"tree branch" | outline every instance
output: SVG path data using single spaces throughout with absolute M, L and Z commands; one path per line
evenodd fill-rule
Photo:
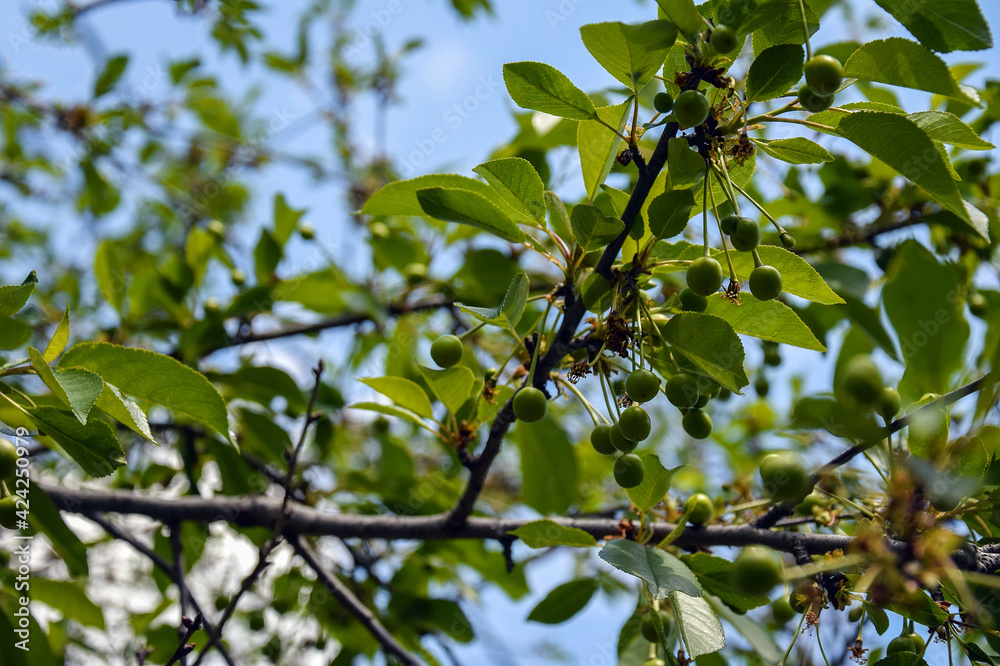
M 594 271 L 610 279 L 611 268 L 644 204 L 655 181 L 667 160 L 669 139 L 674 138 L 678 130 L 677 123 L 669 123 L 664 129 L 649 161 L 642 170 L 622 217 L 624 228 L 620 235 L 606 247 Z M 500 451 L 504 437 L 515 419 L 511 399 L 499 411 L 491 427 L 487 441 L 482 451 L 470 468 L 470 477 L 465 491 L 447 517 L 446 523 L 451 529 L 462 525 L 471 514 L 477 499 L 482 490 L 492 462 Z M 574 348 L 572 341 L 587 310 L 582 298 L 571 290 L 566 299 L 563 321 L 548 351 L 538 359 L 534 375 L 534 386 L 544 390 L 550 373 Z
M 405 666 L 423 666 L 420 662 L 406 651 L 402 646 L 387 630 L 374 614 L 338 579 L 325 570 L 315 554 L 300 535 L 288 534 L 287 539 L 297 552 L 315 572 L 318 578 L 332 595 L 375 637 L 387 653 L 393 655 Z

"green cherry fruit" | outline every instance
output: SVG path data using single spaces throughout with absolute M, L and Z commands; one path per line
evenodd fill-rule
M 738 223 L 742 219 L 739 215 L 731 214 L 724 217 L 720 220 L 720 225 L 722 232 L 728 236 L 730 236 L 735 233 Z
M 864 612 L 863 606 L 858 606 L 850 610 L 848 616 L 848 620 L 854 623 L 858 622 L 862 619 Z
M 371 236 L 373 240 L 387 240 L 391 235 L 391 230 L 384 222 L 376 222 L 371 225 L 370 230 Z
M 914 644 L 915 650 L 913 651 L 917 654 L 923 653 L 925 646 L 925 642 L 924 638 L 920 635 L 916 633 L 910 633 L 908 637 Z
M 818 492 L 812 490 L 794 509 L 795 514 L 802 516 L 813 516 L 813 507 L 820 507 L 822 508 L 826 506 L 826 497 Z
M 214 605 L 216 611 L 221 612 L 227 608 L 229 603 L 229 598 L 224 595 L 220 595 L 215 598 Z
M 707 120 L 710 109 L 709 103 L 704 94 L 696 90 L 688 90 L 679 94 L 674 103 L 673 112 L 678 123 L 683 127 L 692 127 L 699 126 Z
M 781 294 L 783 285 L 781 273 L 775 267 L 763 265 L 755 268 L 750 275 L 749 282 L 751 293 L 758 299 L 762 301 L 772 300 L 776 298 Z
M 798 90 L 798 102 L 805 110 L 815 114 L 824 111 L 832 106 L 834 100 L 834 96 L 825 96 L 817 95 L 806 83 Z
M 521 421 L 530 423 L 539 421 L 544 417 L 547 407 L 547 400 L 544 393 L 540 390 L 531 386 L 520 389 L 513 399 L 513 410 L 517 419 Z
M 970 311 L 973 315 L 979 318 L 984 318 L 988 311 L 988 303 L 985 297 L 980 293 L 974 293 L 969 296 L 967 300 Z
M 654 107 L 658 113 L 665 114 L 671 112 L 674 106 L 674 97 L 668 92 L 660 92 L 655 95 L 654 100 Z
M 615 480 L 618 485 L 623 488 L 631 488 L 637 486 L 642 482 L 644 475 L 644 468 L 641 460 L 637 455 L 630 453 L 625 453 L 618 458 L 615 462 L 613 470 Z
M 256 611 L 252 611 L 248 616 L 248 624 L 251 631 L 257 632 L 263 630 L 265 624 L 265 620 L 263 611 L 258 610 Z
M 661 610 L 657 611 L 652 610 L 642 616 L 640 628 L 642 636 L 651 643 L 660 643 L 660 636 L 656 621 L 657 615 L 663 628 L 663 634 L 669 635 L 672 621 L 670 615 L 665 611 Z
M 787 249 L 791 249 L 795 247 L 796 243 L 795 238 L 786 232 L 784 232 L 779 235 L 779 239 L 783 247 Z
M 770 550 L 759 547 L 751 546 L 743 549 L 736 559 L 732 570 L 735 584 L 746 593 L 752 595 L 762 595 L 768 592 L 781 581 L 782 576 L 780 563 Z
M 451 335 L 444 335 L 439 337 L 433 342 L 430 350 L 430 354 L 435 363 L 442 368 L 449 368 L 460 362 L 464 353 L 464 347 L 461 340 L 457 336 Z
M 890 641 L 886 649 L 886 654 L 891 655 L 904 652 L 916 653 L 916 646 L 910 637 L 908 635 L 904 636 L 898 636 Z
M 18 456 L 15 445 L 8 440 L 0 438 L 0 481 L 8 479 L 14 476 L 17 466 Z
M 682 425 L 687 434 L 693 438 L 698 439 L 705 439 L 711 434 L 713 425 L 711 417 L 701 409 L 695 408 L 687 411 L 682 418 Z
M 644 403 L 649 401 L 656 397 L 659 392 L 660 382 L 659 378 L 651 371 L 644 369 L 639 369 L 632 372 L 628 377 L 626 381 L 626 391 L 629 397 L 634 401 Z
M 666 382 L 665 392 L 669 401 L 675 406 L 681 409 L 686 409 L 696 406 L 700 396 L 695 377 L 687 373 L 681 372 L 670 377 Z
M 224 223 L 217 219 L 209 222 L 207 229 L 209 233 L 218 241 L 225 241 L 226 227 Z
M 901 408 L 901 399 L 898 390 L 892 387 L 883 387 L 878 398 L 877 412 L 887 420 L 890 420 L 898 414 Z
M 704 312 L 707 307 L 707 297 L 697 294 L 689 288 L 684 288 L 679 294 L 682 310 L 690 312 Z
M 611 440 L 611 433 L 614 428 L 610 425 L 602 424 L 595 427 L 591 434 L 591 443 L 594 449 L 599 453 L 603 455 L 611 455 L 617 452 L 617 451 Z
M 700 394 L 698 400 L 693 407 L 698 408 L 704 408 L 711 400 L 712 396 L 708 394 Z
M 239 269 L 233 269 L 231 272 L 231 281 L 234 285 L 238 287 L 242 287 L 246 283 L 247 279 L 247 275 L 243 270 Z
M 766 397 L 769 392 L 770 385 L 768 379 L 763 375 L 758 375 L 754 383 L 754 389 L 758 396 L 762 397 Z
M 760 239 L 760 228 L 757 222 L 750 218 L 742 217 L 737 223 L 734 233 L 730 237 L 730 241 L 735 249 L 740 251 L 747 252 L 754 250 L 759 245 Z
M 698 526 L 704 525 L 711 521 L 714 517 L 715 511 L 714 504 L 708 496 L 702 493 L 696 493 L 688 498 L 683 505 L 684 511 L 688 513 L 688 522 L 693 525 Z
M 618 426 L 625 437 L 637 442 L 645 440 L 649 435 L 651 431 L 651 423 L 650 418 L 645 410 L 640 405 L 634 405 L 629 407 L 622 412 Z
M 312 224 L 307 223 L 303 223 L 299 229 L 300 236 L 305 240 L 313 240 L 315 237 L 315 229 Z
M 405 279 L 410 286 L 414 286 L 419 284 L 426 280 L 428 275 L 426 266 L 419 263 L 410 263 L 405 266 L 403 271 Z
M 843 386 L 845 391 L 859 404 L 866 407 L 874 407 L 878 405 L 884 386 L 879 369 L 868 355 L 857 355 L 848 362 L 843 377 Z
M 723 280 L 723 271 L 720 263 L 713 258 L 703 256 L 693 261 L 688 268 L 686 276 L 688 286 L 695 294 L 706 297 L 716 292 L 721 288 Z
M 610 436 L 610 441 L 615 449 L 623 453 L 630 453 L 635 449 L 638 443 L 637 441 L 630 439 L 623 434 L 620 428 L 620 424 L 617 423 L 611 427 Z
M 769 454 L 760 462 L 759 471 L 765 495 L 778 502 L 800 500 L 811 491 L 811 477 L 796 457 L 788 454 Z
M 18 521 L 17 510 L 17 497 L 13 495 L 0 499 L 0 526 L 10 530 L 16 530 Z
M 736 31 L 730 27 L 724 24 L 720 24 L 712 30 L 710 43 L 716 51 L 722 54 L 729 54 L 737 48 L 738 44 L 738 39 Z
M 816 55 L 804 65 L 805 80 L 811 91 L 818 95 L 825 96 L 832 96 L 841 85 L 843 78 L 843 67 L 839 61 L 828 55 Z
M 779 623 L 784 624 L 791 620 L 796 615 L 796 611 L 792 607 L 790 603 L 786 597 L 781 597 L 773 602 L 771 609 L 774 620 Z

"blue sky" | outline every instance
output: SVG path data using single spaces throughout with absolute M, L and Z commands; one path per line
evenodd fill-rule
M 598 90 L 612 81 L 584 49 L 578 34 L 579 25 L 608 20 L 635 22 L 653 18 L 656 4 L 597 0 L 496 0 L 496 17 L 472 22 L 460 21 L 444 0 L 372 0 L 357 3 L 356 29 L 372 28 L 392 50 L 415 36 L 425 39 L 425 46 L 405 62 L 399 102 L 389 113 L 384 146 L 379 146 L 370 104 L 359 105 L 358 144 L 366 151 L 382 148 L 404 164 L 404 175 L 446 171 L 465 174 L 515 131 L 510 112 L 514 108 L 502 85 L 501 64 L 518 60 L 538 60 L 554 64 L 584 90 Z M 109 5 L 84 19 L 80 43 L 69 47 L 25 42 L 30 33 L 24 18 L 30 8 L 49 4 L 9 0 L 0 4 L 0 58 L 14 78 L 45 81 L 43 93 L 69 102 L 86 99 L 96 74 L 92 54 L 129 52 L 132 60 L 123 89 L 156 98 L 167 92 L 162 66 L 169 60 L 199 55 L 237 98 L 259 83 L 267 85 L 257 106 L 263 119 L 288 118 L 289 126 L 274 136 L 274 145 L 283 152 L 319 155 L 329 162 L 329 137 L 314 115 L 326 97 L 286 82 L 277 83 L 265 70 L 242 67 L 232 54 L 219 57 L 201 19 L 176 16 L 171 2 L 140 0 Z M 458 651 L 465 662 L 499 663 L 500 649 L 519 656 L 542 641 L 556 642 L 574 664 L 595 664 L 603 646 L 614 642 L 632 601 L 609 604 L 599 599 L 570 622 L 553 629 L 525 623 L 524 618 L 542 594 L 570 578 L 573 564 L 569 556 L 557 555 L 531 571 L 532 596 L 516 605 L 488 592 L 481 607 L 468 610 L 475 624 L 493 634 L 493 639 Z M 347 216 L 338 183 L 316 185 L 288 167 L 280 166 L 253 180 L 254 212 L 251 229 L 269 219 L 272 195 L 283 191 L 295 207 L 308 207 L 321 240 L 337 259 L 361 274 L 366 263 L 361 235 Z M 270 1 L 263 24 L 268 43 L 288 52 L 293 49 L 297 13 L 308 4 L 304 0 Z M 58 235 L 67 252 L 86 253 L 97 238 L 81 225 L 73 226 L 51 209 L 27 208 Z M 1000 53 L 996 48 L 986 52 L 946 55 L 949 64 L 979 60 L 989 63 L 971 78 L 975 84 L 998 72 Z M 816 46 L 863 36 L 836 15 L 813 40 Z M 306 368 L 290 352 L 302 349 L 273 344 L 265 353 L 302 375 Z M 859 14 L 884 17 L 892 35 L 908 34 L 872 2 L 852 2 Z M 899 95 L 909 110 L 925 109 L 929 97 L 918 92 Z M 100 223 L 104 232 L 127 228 L 132 221 L 125 214 Z M 315 258 L 315 250 L 299 244 L 292 259 L 300 266 Z M 989 22 L 1000 26 L 1000 2 L 982 2 Z M 363 37 L 358 40 L 359 59 L 367 57 L 369 47 Z M 24 271 L 5 268 L 0 272 L 10 280 Z M 316 30 L 315 40 L 326 41 L 322 29 Z

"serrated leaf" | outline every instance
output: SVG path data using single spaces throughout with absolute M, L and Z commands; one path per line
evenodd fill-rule
M 673 237 L 683 232 L 686 227 L 691 216 L 691 212 L 695 204 L 694 196 L 690 188 L 680 190 L 669 190 L 657 196 L 650 204 L 648 209 L 649 225 L 649 230 L 652 236 L 661 240 Z
M 52 438 L 88 475 L 96 478 L 108 476 L 118 468 L 125 465 L 124 454 L 112 428 L 104 421 L 92 419 L 85 425 L 81 424 L 72 413 L 49 407 L 35 407 L 27 410 L 31 419 L 42 434 Z
M 114 418 L 151 442 L 157 443 L 152 433 L 145 413 L 132 399 L 125 395 L 116 387 L 105 382 L 104 389 L 97 401 L 96 406 L 110 416 Z
M 41 354 L 46 362 L 53 362 L 64 350 L 68 341 L 70 331 L 69 322 L 69 306 L 67 305 L 62 318 L 45 349 Z
M 995 146 L 979 137 L 974 130 L 963 122 L 956 116 L 948 112 L 932 110 L 908 114 L 909 118 L 929 136 L 932 140 L 972 150 L 992 150 Z
M 771 100 L 785 93 L 802 78 L 804 60 L 805 56 L 803 48 L 795 44 L 780 44 L 766 49 L 756 57 L 748 70 L 746 84 L 746 97 L 748 102 Z
M 706 600 L 702 598 L 689 596 L 679 591 L 670 595 L 683 643 L 687 648 L 687 656 L 693 659 L 703 655 L 719 651 L 725 646 L 725 634 L 720 621 Z
M 472 170 L 483 177 L 510 206 L 521 213 L 524 220 L 544 225 L 546 213 L 544 197 L 544 186 L 541 178 L 531 163 L 521 157 L 510 157 L 492 160 L 476 167 Z
M 580 122 L 577 128 L 577 143 L 584 183 L 588 200 L 592 201 L 613 167 L 620 149 L 623 144 L 622 139 L 604 124 L 596 120 L 586 120 Z M 616 106 L 608 106 L 596 108 L 596 115 L 621 133 L 627 123 L 632 103 L 631 99 Z
M 782 292 L 825 305 L 843 304 L 844 300 L 830 288 L 816 270 L 807 262 L 797 255 L 781 247 L 770 245 L 760 245 L 757 250 L 763 264 L 777 268 L 782 276 Z M 752 253 L 730 251 L 730 256 L 739 278 L 747 279 L 754 268 Z M 721 251 L 713 254 L 725 267 L 726 264 Z
M 543 548 L 559 546 L 582 547 L 588 547 L 596 545 L 596 541 L 593 536 L 583 530 L 558 524 L 550 520 L 536 520 L 523 525 L 508 533 L 518 537 L 528 546 L 532 548 Z
M 598 580 L 591 578 L 584 578 L 565 583 L 551 590 L 532 610 L 526 620 L 547 624 L 558 624 L 568 620 L 584 608 L 597 589 Z
M 358 380 L 389 398 L 398 406 L 409 410 L 421 417 L 429 419 L 433 419 L 433 410 L 430 400 L 419 384 L 403 377 L 386 376 L 377 378 L 362 378 Z
M 451 174 L 433 174 L 387 184 L 373 194 L 361 209 L 361 214 L 375 216 L 387 216 L 392 215 L 424 217 L 425 213 L 418 200 L 417 193 L 421 190 L 438 187 L 448 189 L 457 189 L 470 191 L 486 198 L 499 207 L 506 205 L 491 186 L 477 179 Z
M 31 294 L 38 280 L 35 271 L 31 271 L 25 280 L 19 285 L 0 287 L 0 317 L 8 317 L 14 315 L 23 308 Z
M 826 347 L 818 341 L 810 328 L 786 305 L 776 300 L 760 301 L 747 292 L 741 292 L 738 297 L 739 303 L 733 303 L 726 298 L 709 297 L 706 313 L 720 317 L 729 323 L 735 332 L 766 340 L 816 351 L 826 351 Z
M 674 476 L 680 468 L 666 470 L 655 453 L 642 455 L 642 460 L 644 468 L 644 474 L 642 482 L 637 486 L 627 489 L 626 493 L 630 500 L 641 513 L 650 510 L 662 501 L 669 490 Z
M 370 402 L 359 402 L 350 405 L 349 409 L 358 409 L 400 418 L 420 427 L 426 427 L 422 420 L 414 414 L 410 412 L 393 406 Z
M 751 139 L 755 144 L 767 154 L 775 158 L 791 164 L 816 164 L 833 161 L 833 156 L 823 147 L 808 139 L 801 137 L 771 140 L 757 139 Z
M 624 229 L 624 223 L 620 220 L 607 216 L 597 207 L 585 204 L 581 204 L 574 207 L 571 214 L 571 222 L 575 239 L 586 252 L 602 248 L 620 235 Z
M 705 553 L 683 554 L 680 559 L 694 572 L 705 593 L 719 598 L 725 605 L 734 609 L 740 613 L 745 613 L 750 610 L 771 603 L 767 595 L 747 595 L 733 583 L 733 562 Z
M 429 216 L 440 220 L 469 225 L 491 233 L 505 240 L 513 242 L 523 242 L 526 236 L 505 213 L 486 198 L 474 192 L 466 190 L 439 188 L 420 189 L 417 193 L 417 198 L 424 213 Z
M 125 394 L 142 401 L 158 405 L 207 427 L 231 442 L 226 405 L 218 391 L 202 374 L 170 357 L 143 349 L 129 348 L 102 342 L 84 342 L 76 345 L 66 352 L 60 361 L 60 368 L 78 367 L 97 373 L 106 383 L 111 384 Z
M 752 646 L 756 655 L 766 664 L 776 664 L 781 661 L 783 654 L 783 649 L 779 647 L 772 636 L 772 632 L 758 621 L 747 616 L 734 611 L 716 597 L 706 595 L 706 599 L 715 612 L 742 634 Z
M 925 46 L 936 51 L 944 53 L 955 51 L 975 51 L 990 48 L 993 44 L 989 23 L 984 19 L 976 0 L 875 0 L 879 5 L 898 20 Z
M 453 414 L 457 412 L 472 394 L 472 390 L 475 383 L 475 377 L 470 369 L 463 367 L 456 367 L 439 370 L 432 369 L 420 366 L 420 370 L 432 391 L 441 403 Z
M 543 63 L 526 61 L 504 64 L 503 74 L 508 92 L 515 103 L 524 108 L 575 120 L 584 120 L 596 118 L 595 107 L 589 96 L 577 87 L 563 74 L 554 67 Z
M 545 418 L 535 423 L 519 423 L 514 430 L 513 437 L 520 448 L 522 488 L 522 499 L 525 504 L 541 514 L 563 515 L 577 500 L 578 466 L 574 449 L 562 427 L 553 418 Z
M 858 48 L 844 65 L 844 76 L 940 94 L 973 105 L 978 104 L 979 100 L 971 95 L 956 82 L 944 61 L 921 44 L 899 37 L 871 41 Z
M 651 80 L 663 63 L 668 51 L 676 40 L 677 28 L 670 21 L 656 20 L 637 25 L 630 25 L 619 22 L 612 22 L 584 25 L 579 29 L 585 46 L 594 58 L 616 79 L 635 92 L 639 91 L 645 84 Z
M 666 18 L 677 27 L 680 32 L 690 44 L 696 43 L 700 32 L 704 31 L 706 27 L 705 23 L 693 0 L 657 0 L 661 18 Z
M 909 118 L 897 114 L 871 111 L 856 111 L 841 120 L 837 128 L 839 133 L 919 186 L 963 220 L 970 221 L 970 215 L 960 194 L 958 186 L 951 176 L 951 172 L 932 140 Z
M 45 360 L 40 352 L 32 347 L 28 347 L 28 352 L 32 365 L 40 379 L 66 406 L 70 408 L 81 424 L 86 424 L 89 413 L 103 390 L 104 384 L 100 376 L 90 371 L 76 368 L 53 370 Z
M 743 346 L 731 325 L 721 317 L 708 314 L 686 312 L 673 316 L 662 329 L 663 338 L 671 345 L 672 350 L 682 355 L 707 375 L 723 386 L 736 393 L 749 383 L 744 370 L 744 351 Z
M 529 290 L 529 285 L 527 274 L 519 271 L 515 276 L 510 284 L 501 305 L 494 309 L 480 308 L 457 304 L 463 312 L 467 312 L 483 322 L 505 328 L 509 325 L 516 326 L 522 317 L 526 307 Z
M 674 556 L 660 549 L 624 539 L 616 539 L 607 543 L 599 553 L 601 558 L 619 570 L 643 580 L 654 599 L 663 599 L 673 592 L 680 591 L 692 597 L 699 597 L 703 593 L 696 577 L 686 565 Z

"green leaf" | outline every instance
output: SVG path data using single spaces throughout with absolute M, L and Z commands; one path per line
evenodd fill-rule
M 557 624 L 567 621 L 583 609 L 590 600 L 597 589 L 598 580 L 592 578 L 584 578 L 562 584 L 552 590 L 533 608 L 526 620 L 547 624 Z
M 856 111 L 841 120 L 838 126 L 839 133 L 919 186 L 963 220 L 970 221 L 970 214 L 949 169 L 934 143 L 914 122 L 905 116 L 889 113 L 869 111 Z
M 690 44 L 696 43 L 699 35 L 706 27 L 705 23 L 693 0 L 656 0 L 659 6 L 661 18 L 666 18 L 677 27 L 680 32 Z
M 126 464 L 121 446 L 110 425 L 102 420 L 92 419 L 85 425 L 81 425 L 74 415 L 69 412 L 49 407 L 35 407 L 28 410 L 30 417 L 41 433 L 50 437 L 91 477 L 102 477 L 110 475 L 118 468 Z
M 289 206 L 283 194 L 276 194 L 273 203 L 273 223 L 274 227 L 273 238 L 279 246 L 284 246 L 287 242 L 297 227 L 298 223 L 305 214 L 306 209 L 295 209 Z
M 950 380 L 953 373 L 964 367 L 963 354 L 970 332 L 969 324 L 964 320 L 964 301 L 959 295 L 964 287 L 960 272 L 953 265 L 939 263 L 931 252 L 915 241 L 908 241 L 897 247 L 887 271 L 887 281 L 882 294 L 886 313 L 895 330 L 906 365 L 906 370 L 900 384 L 900 390 L 913 401 L 926 393 L 944 393 L 952 388 Z
M 733 583 L 733 562 L 705 553 L 683 554 L 680 558 L 695 574 L 704 591 L 719 598 L 727 606 L 740 613 L 744 613 L 755 608 L 768 604 L 771 600 L 765 595 L 747 595 Z
M 408 180 L 392 182 L 379 189 L 365 204 L 360 211 L 363 215 L 378 216 L 389 216 L 393 215 L 422 217 L 426 215 L 417 197 L 417 193 L 421 190 L 438 187 L 448 189 L 459 189 L 473 192 L 489 200 L 498 207 L 507 207 L 499 195 L 491 186 L 477 179 L 451 174 L 435 174 L 422 176 Z
M 831 289 L 815 269 L 801 257 L 781 247 L 769 245 L 760 245 L 757 250 L 763 264 L 773 266 L 781 272 L 783 292 L 814 302 L 826 305 L 843 304 L 844 300 Z M 729 251 L 738 276 L 742 279 L 747 279 L 754 268 L 753 258 L 751 253 Z M 720 252 L 712 254 L 725 266 L 725 261 Z
M 739 394 L 741 388 L 749 384 L 744 368 L 744 349 L 732 326 L 720 317 L 708 314 L 686 312 L 673 316 L 662 329 L 663 338 L 671 345 L 673 350 L 679 353 L 700 369 L 708 376 L 732 391 Z
M 516 326 L 522 317 L 526 307 L 529 290 L 529 284 L 526 272 L 518 272 L 510 284 L 502 302 L 497 308 L 492 309 L 472 307 L 457 303 L 461 310 L 470 314 L 485 323 L 506 328 L 508 326 Z
M 360 378 L 359 381 L 369 386 L 389 398 L 398 406 L 409 410 L 421 417 L 429 419 L 433 419 L 433 409 L 429 398 L 420 385 L 406 378 L 389 376 L 377 378 Z
M 527 220 L 544 225 L 546 213 L 544 197 L 544 186 L 541 178 L 531 163 L 521 157 L 508 157 L 489 161 L 474 168 L 473 171 L 482 176 L 511 207 L 519 211 Z
M 127 55 L 120 55 L 108 59 L 103 70 L 95 81 L 93 98 L 98 98 L 111 90 L 120 78 L 127 66 L 129 59 Z
M 735 332 L 766 340 L 816 351 L 826 351 L 826 347 L 818 341 L 809 327 L 786 305 L 776 300 L 760 301 L 747 292 L 743 292 L 738 296 L 739 304 L 732 303 L 728 298 L 709 297 L 706 313 L 720 317 L 729 323 Z
M 592 201 L 613 167 L 623 140 L 604 124 L 596 120 L 586 120 L 579 123 L 577 129 L 577 142 L 584 182 L 588 200 Z M 621 133 L 628 121 L 632 100 L 628 100 L 618 105 L 596 108 L 596 115 Z
M 670 138 L 668 142 L 668 167 L 666 176 L 669 186 L 666 191 L 688 187 L 700 183 L 705 171 L 705 164 L 704 160 L 697 151 L 692 149 L 684 138 Z
M 418 417 L 411 412 L 388 405 L 384 405 L 379 403 L 365 402 L 360 402 L 350 405 L 350 409 L 358 409 L 400 418 L 420 427 L 426 427 L 426 424 Z
M 687 649 L 687 656 L 692 659 L 721 650 L 725 645 L 725 634 L 720 621 L 707 601 L 702 598 L 689 596 L 680 591 L 670 595 L 682 639 Z
M 432 369 L 421 366 L 420 370 L 425 380 L 436 397 L 453 414 L 457 412 L 471 395 L 475 384 L 475 376 L 469 368 L 463 367 L 456 367 L 439 370 Z
M 521 526 L 508 533 L 518 537 L 528 546 L 532 548 L 544 548 L 557 546 L 588 547 L 596 545 L 596 541 L 592 535 L 580 529 L 561 525 L 549 520 L 536 520 Z
M 935 93 L 975 105 L 979 100 L 968 92 L 972 89 L 962 87 L 956 82 L 944 61 L 921 44 L 902 38 L 895 37 L 868 42 L 856 50 L 844 65 L 844 76 Z
M 926 661 L 916 654 L 909 652 L 900 652 L 886 657 L 875 662 L 873 666 L 928 666 Z
M 283 250 L 269 230 L 262 227 L 259 238 L 254 250 L 254 263 L 256 280 L 261 284 L 271 284 L 276 276 L 276 270 L 283 257 Z
M 104 384 L 100 376 L 87 370 L 71 368 L 54 371 L 45 360 L 40 352 L 32 347 L 28 347 L 28 353 L 33 367 L 41 380 L 66 406 L 70 407 L 73 413 L 82 424 L 86 424 L 91 409 L 102 392 Z
M 748 102 L 772 100 L 785 93 L 802 78 L 805 54 L 802 47 L 794 44 L 780 44 L 766 49 L 755 58 L 748 71 L 746 82 L 746 97 Z
M 579 29 L 585 46 L 594 58 L 616 79 L 635 92 L 639 91 L 657 72 L 664 62 L 668 51 L 677 38 L 677 28 L 669 21 L 658 20 L 636 25 L 613 22 L 584 25 Z
M 70 329 L 69 326 L 69 306 L 67 305 L 62 318 L 45 349 L 42 354 L 45 361 L 50 362 L 54 361 L 64 350 L 68 341 Z
M 929 136 L 932 140 L 972 150 L 992 150 L 995 146 L 979 137 L 974 130 L 963 122 L 956 116 L 948 112 L 932 110 L 908 114 L 909 118 Z
M 513 101 L 523 108 L 539 111 L 557 116 L 575 120 L 586 120 L 596 118 L 596 109 L 588 95 L 574 85 L 566 76 L 550 65 L 537 62 L 516 62 L 503 65 L 505 85 Z
M 574 207 L 571 214 L 571 222 L 575 238 L 584 251 L 589 251 L 601 249 L 620 235 L 624 229 L 624 223 L 620 220 L 607 216 L 597 207 L 585 204 L 581 204 Z
M 158 405 L 210 428 L 231 442 L 225 403 L 215 387 L 200 373 L 170 357 L 147 350 L 131 348 L 100 342 L 87 342 L 75 345 L 60 359 L 60 367 L 67 368 L 78 367 L 96 372 L 107 383 L 113 385 L 122 392 L 139 400 Z
M 700 597 L 703 591 L 693 572 L 682 562 L 674 556 L 658 548 L 623 539 L 616 539 L 607 543 L 599 553 L 601 558 L 619 570 L 643 580 L 654 599 L 663 599 L 673 592 L 680 591 L 692 597 Z
M 924 45 L 933 50 L 944 53 L 955 51 L 976 51 L 990 48 L 993 44 L 989 24 L 984 18 L 975 0 L 875 0 L 879 5 L 898 20 Z
M 87 576 L 89 572 L 86 547 L 79 538 L 65 523 L 58 509 L 51 499 L 39 485 L 35 484 L 30 491 L 30 509 L 28 516 L 31 526 L 46 535 L 57 553 L 65 564 L 70 576 Z
M 113 241 L 102 240 L 94 256 L 94 276 L 101 294 L 105 301 L 121 313 L 126 293 L 127 287 L 120 249 Z
M 772 636 L 772 632 L 757 620 L 736 612 L 716 597 L 706 595 L 706 599 L 715 612 L 736 629 L 751 645 L 756 656 L 760 658 L 763 663 L 776 664 L 781 661 L 783 654 L 783 649 L 779 647 Z
M 650 204 L 648 209 L 649 223 L 649 229 L 652 236 L 658 239 L 665 239 L 673 237 L 683 232 L 686 227 L 691 216 L 691 212 L 695 204 L 694 195 L 690 189 L 683 189 L 679 190 L 669 190 L 657 196 Z
M 38 281 L 35 271 L 31 271 L 27 277 L 20 285 L 12 286 L 4 286 L 0 287 L 0 316 L 7 317 L 14 315 L 24 307 L 34 288 L 34 286 Z
M 572 445 L 563 429 L 550 417 L 534 423 L 518 423 L 513 435 L 520 448 L 523 503 L 541 514 L 563 515 L 577 499 L 578 466 Z
M 640 512 L 648 511 L 664 500 L 665 495 L 669 490 L 674 476 L 679 468 L 668 470 L 662 466 L 659 457 L 654 453 L 641 456 L 645 472 L 641 483 L 637 486 L 627 489 L 626 493 L 630 500 Z
M 573 245 L 573 241 L 570 220 L 565 205 L 559 197 L 553 192 L 546 190 L 544 194 L 550 225 L 559 237 L 569 246 Z
M 101 608 L 90 599 L 84 589 L 78 584 L 74 582 L 57 580 L 38 576 L 32 578 L 30 588 L 30 597 L 33 602 L 41 602 L 59 611 L 66 619 L 73 620 L 83 625 L 97 628 L 101 630 L 105 630 L 105 621 Z
M 105 382 L 104 388 L 97 402 L 97 407 L 107 414 L 125 425 L 151 442 L 157 443 L 149 427 L 146 415 L 142 410 L 132 399 L 125 395 L 116 387 Z
M 526 236 L 505 213 L 486 198 L 474 192 L 458 189 L 437 188 L 424 189 L 417 192 L 417 198 L 425 214 L 441 220 L 469 225 L 491 233 L 505 240 L 513 242 L 523 242 Z
M 762 139 L 750 139 L 767 154 L 775 158 L 791 164 L 816 164 L 833 161 L 833 156 L 823 147 L 808 139 L 801 137 L 796 138 L 768 140 Z
M 800 8 L 798 0 L 772 0 L 761 7 L 764 11 L 760 21 L 764 24 L 753 34 L 753 52 L 755 57 L 760 55 L 764 50 L 775 45 L 788 44 L 800 45 L 805 43 L 805 39 L 802 24 Z M 819 18 L 807 2 L 805 6 L 807 19 L 808 34 L 811 38 L 819 28 Z M 741 27 L 741 31 L 749 31 L 751 26 Z

